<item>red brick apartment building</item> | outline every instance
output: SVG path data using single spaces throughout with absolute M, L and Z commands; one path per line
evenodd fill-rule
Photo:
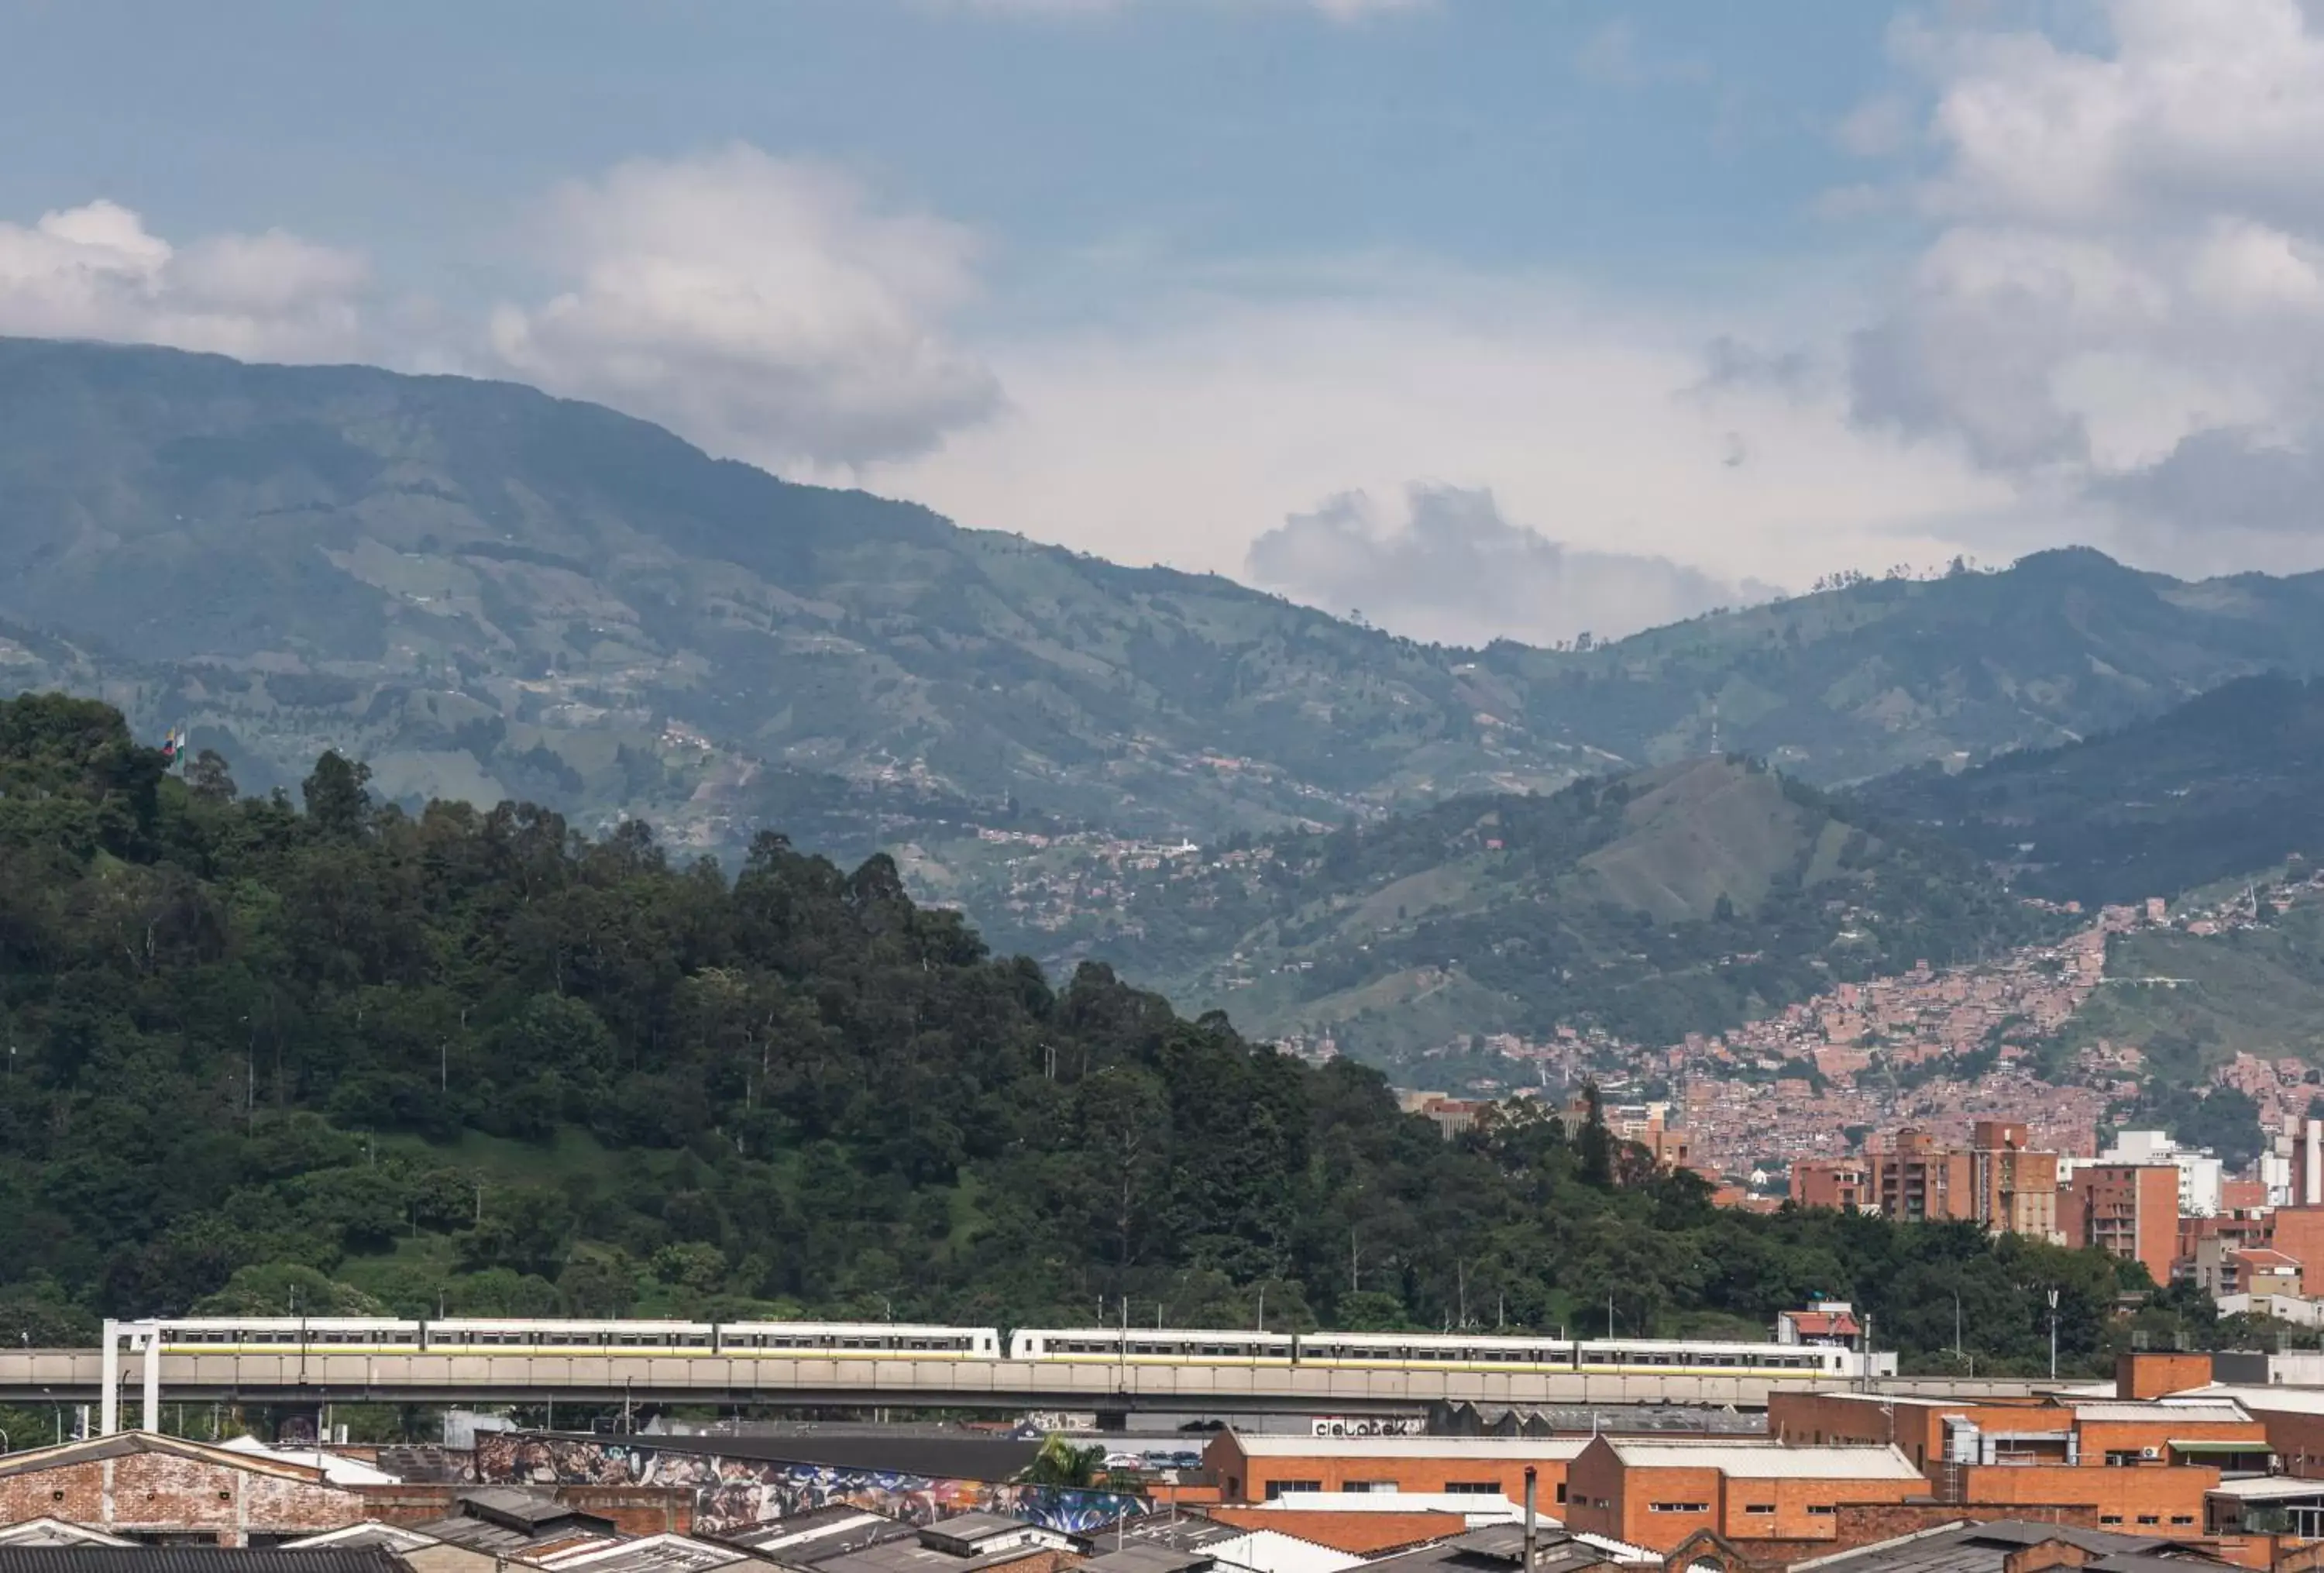
M 1802 1161 L 1793 1168 L 1790 1195 L 1798 1205 L 1849 1210 L 1874 1210 L 1904 1220 L 1975 1220 L 1993 1230 L 2052 1239 L 2058 1234 L 2058 1154 L 2030 1149 L 2028 1128 L 2021 1123 L 1990 1120 L 1976 1122 L 1969 1148 L 1946 1147 L 1927 1132 L 1908 1127 L 1858 1160 Z
M 1865 1211 L 1872 1207 L 1872 1192 L 1866 1165 L 1861 1160 L 1800 1161 L 1791 1165 L 1788 1198 L 1796 1205 L 1850 1212 Z
M 2171 1282 L 2179 1234 L 2179 1173 L 2170 1165 L 2093 1164 L 2076 1167 L 2059 1202 L 2059 1225 L 2067 1245 L 2098 1248 L 2122 1258 L 2140 1261 L 2159 1285 Z

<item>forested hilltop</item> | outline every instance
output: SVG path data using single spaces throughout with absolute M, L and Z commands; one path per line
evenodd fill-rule
M 588 842 L 536 807 L 434 804 L 415 816 L 372 801 L 362 769 L 327 754 L 291 798 L 237 798 L 223 759 L 197 756 L 180 779 L 100 704 L 38 695 L 0 704 L 0 1018 L 11 1064 L 0 1088 L 0 1339 L 42 1343 L 88 1336 L 93 1317 L 185 1310 L 862 1316 L 1023 1324 L 1110 1316 L 1249 1326 L 1263 1289 L 1268 1324 L 1575 1326 L 1668 1332 L 1753 1330 L 1812 1293 L 1852 1295 L 1874 1309 L 1886 1343 L 1928 1360 L 1952 1343 L 1956 1290 L 1983 1369 L 2043 1357 L 2045 1288 L 2061 1287 L 2067 1356 L 2086 1362 L 2106 1343 L 2118 1278 L 2112 1261 L 1950 1227 L 1902 1227 L 1868 1217 L 1715 1213 L 1692 1177 L 1656 1177 L 1593 1125 L 1569 1145 L 1554 1121 L 1518 1114 L 1452 1143 L 1396 1108 L 1379 1075 L 1345 1062 L 1320 1071 L 1242 1041 L 1218 1016 L 1190 1022 L 1093 967 L 1056 990 L 1029 961 L 993 958 L 955 914 L 915 908 L 884 857 L 847 872 L 765 835 L 731 881 L 708 864 L 673 866 L 641 824 Z

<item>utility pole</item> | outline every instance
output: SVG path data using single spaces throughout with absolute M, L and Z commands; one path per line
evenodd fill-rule
M 1532 1573 L 1537 1556 L 1538 1539 L 1536 1510 L 1537 1471 L 1536 1466 L 1526 1465 L 1524 1473 L 1522 1537 L 1523 1573 Z
M 1607 1300 L 1608 1321 L 1608 1337 L 1609 1340 L 1616 1337 L 1614 1301 L 1613 1292 L 1609 1290 Z
M 2054 1381 L 2057 1375 L 2058 1359 L 2058 1310 L 2060 1300 L 2060 1292 L 2055 1287 L 2047 1291 L 2047 1300 L 2050 1312 L 2050 1356 L 2049 1368 L 2050 1377 Z

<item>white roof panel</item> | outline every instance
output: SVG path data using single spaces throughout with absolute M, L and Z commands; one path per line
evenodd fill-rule
M 1235 1439 L 1247 1456 L 1257 1457 L 1467 1458 L 1516 1462 L 1568 1460 L 1577 1457 L 1592 1439 L 1583 1436 L 1553 1438 L 1407 1437 L 1335 1438 L 1235 1433 Z
M 1837 1446 L 1794 1446 L 1777 1443 L 1634 1441 L 1606 1439 L 1627 1467 L 1716 1468 L 1731 1477 L 1883 1480 L 1923 1480 L 1923 1476 L 1896 1447 Z
M 2104 1423 L 2237 1424 L 2249 1422 L 2252 1417 L 2241 1405 L 2229 1400 L 2203 1402 L 2105 1402 L 2075 1403 L 2071 1408 L 2079 1420 Z
M 2216 1385 L 2194 1391 L 2194 1396 L 2234 1402 L 2251 1412 L 2264 1412 L 2324 1414 L 2324 1390 L 2264 1386 L 2236 1386 Z
M 1508 1496 L 1481 1494 L 1406 1492 L 1286 1492 L 1267 1503 L 1250 1504 L 1268 1511 L 1354 1513 L 1437 1513 L 1470 1517 L 1508 1518 L 1520 1513 L 1519 1504 Z
M 1343 1573 L 1361 1566 L 1367 1559 L 1271 1530 L 1257 1530 L 1231 1539 L 1204 1545 L 1202 1553 L 1214 1557 L 1221 1566 L 1259 1573 Z

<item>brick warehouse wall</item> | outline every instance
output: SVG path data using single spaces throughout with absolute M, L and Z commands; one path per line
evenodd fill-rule
M 0 1477 L 0 1522 L 49 1516 L 132 1535 L 206 1536 L 222 1546 L 246 1546 L 254 1536 L 272 1538 L 309 1534 L 363 1522 L 364 1502 L 360 1493 L 318 1481 L 157 1452 L 129 1452 L 114 1457 L 69 1460 Z
M 1964 1501 L 1987 1507 L 2012 1504 L 2001 1516 L 2013 1516 L 2015 1501 L 2086 1505 L 2094 1516 L 2093 1527 L 2160 1537 L 2191 1539 L 2201 1536 L 2205 1494 L 2219 1484 L 2219 1471 L 2208 1467 L 2179 1466 L 2121 1467 L 2034 1465 L 1964 1467 L 1958 1473 Z
M 2266 1430 L 2270 1448 L 2278 1456 L 2285 1474 L 2304 1478 L 2324 1478 L 2324 1415 L 2286 1411 L 2255 1411 Z
M 1232 1504 L 1267 1501 L 1271 1488 L 1293 1482 L 1335 1494 L 1356 1485 L 1388 1481 L 1402 1494 L 1443 1494 L 1454 1487 L 1488 1487 L 1515 1502 L 1522 1496 L 1524 1470 L 1529 1464 L 1536 1469 L 1537 1500 L 1543 1512 L 1556 1517 L 1566 1497 L 1570 1461 L 1580 1449 L 1579 1439 L 1542 1439 L 1537 1451 L 1504 1457 L 1475 1456 L 1450 1447 L 1442 1456 L 1422 1456 L 1400 1450 L 1378 1454 L 1248 1455 L 1238 1434 L 1227 1430 L 1215 1436 L 1204 1449 L 1204 1469 L 1218 1484 L 1222 1500 Z
M 2099 1528 L 2098 1510 L 2092 1505 L 2077 1504 L 2043 1504 L 2028 1501 L 1999 1504 L 1922 1502 L 1841 1505 L 1836 1516 L 1836 1532 L 1833 1540 L 1819 1542 L 1824 1551 L 1872 1543 L 1967 1520 L 2006 1519 L 2094 1530 Z

